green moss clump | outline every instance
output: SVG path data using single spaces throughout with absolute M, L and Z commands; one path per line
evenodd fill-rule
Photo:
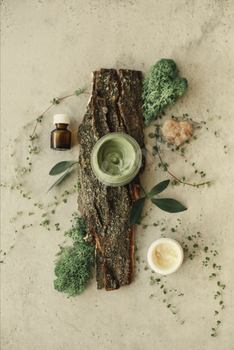
M 188 86 L 186 78 L 178 78 L 179 71 L 177 67 L 175 62 L 171 59 L 162 59 L 155 64 L 155 65 L 151 67 L 149 72 L 146 75 L 143 85 L 142 99 L 143 99 L 144 118 L 145 126 L 148 126 L 152 120 L 156 120 L 158 116 L 162 113 L 167 105 L 173 105 L 178 97 L 183 95 L 184 92 L 186 92 Z
M 86 232 L 86 224 L 81 217 L 77 216 L 75 218 L 75 223 L 70 230 L 66 231 L 65 234 L 72 238 L 73 242 L 73 246 L 61 247 L 60 258 L 56 261 L 55 274 L 57 278 L 54 282 L 54 288 L 60 292 L 67 293 L 69 297 L 71 296 L 73 297 L 79 295 L 83 292 L 90 277 L 91 271 L 91 266 L 95 266 L 95 247 L 86 243 L 84 239 Z

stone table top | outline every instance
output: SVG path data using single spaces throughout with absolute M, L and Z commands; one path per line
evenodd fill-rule
M 2 350 L 60 350 L 93 349 L 130 350 L 155 349 L 174 350 L 233 349 L 233 289 L 234 239 L 233 190 L 234 186 L 233 167 L 234 152 L 233 129 L 234 38 L 233 33 L 234 4 L 230 1 L 206 0 L 200 1 L 168 0 L 164 1 L 152 0 L 36 0 L 8 1 L 2 0 L 2 22 L 1 41 L 2 45 L 1 154 L 1 245 L 2 253 L 1 276 Z M 172 116 L 192 119 L 200 128 L 190 143 L 185 145 L 184 151 L 172 152 L 163 144 L 161 148 L 164 162 L 169 164 L 168 170 L 178 178 L 191 183 L 210 181 L 211 187 L 171 186 L 160 196 L 175 198 L 189 209 L 177 214 L 166 213 L 147 203 L 144 209 L 142 224 L 135 227 L 135 270 L 133 283 L 114 292 L 97 291 L 95 278 L 90 280 L 83 294 L 72 299 L 54 289 L 54 263 L 60 245 L 65 246 L 72 242 L 63 233 L 70 228 L 72 215 L 77 209 L 76 168 L 60 186 L 46 192 L 55 180 L 47 174 L 57 162 L 77 159 L 79 151 L 76 132 L 85 112 L 89 95 L 72 96 L 51 107 L 36 128 L 37 139 L 33 141 L 38 154 L 30 153 L 32 145 L 31 138 L 38 117 L 51 106 L 50 100 L 67 96 L 82 87 L 87 93 L 91 91 L 91 71 L 107 68 L 141 70 L 145 75 L 160 58 L 172 58 L 180 70 L 179 76 L 187 78 L 189 87 L 186 93 L 171 107 L 167 108 L 162 119 L 156 122 L 160 125 Z M 162 277 L 150 271 L 146 258 L 148 248 L 153 241 L 161 236 L 172 237 L 182 244 L 186 251 L 184 263 L 176 273 Z M 67 152 L 55 152 L 50 149 L 49 141 L 53 118 L 55 113 L 67 113 L 71 116 L 72 150 Z M 151 153 L 154 140 L 147 135 L 156 128 L 153 121 L 144 131 L 148 154 L 146 169 L 142 177 L 142 186 L 148 191 L 161 180 L 174 179 L 158 166 L 159 158 Z M 23 190 L 16 190 L 20 183 Z M 213 268 L 213 263 L 222 268 Z M 217 321 L 221 321 L 215 332 Z M 72 193 L 64 196 L 65 191 Z

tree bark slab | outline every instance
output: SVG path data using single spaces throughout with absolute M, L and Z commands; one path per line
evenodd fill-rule
M 128 227 L 130 209 L 134 201 L 139 198 L 139 179 L 144 167 L 144 161 L 138 174 L 131 183 L 121 187 L 110 187 L 102 184 L 95 176 L 91 167 L 91 152 L 96 142 L 103 136 L 109 133 L 116 132 L 127 133 L 137 141 L 142 149 L 144 148 L 143 119 L 142 98 L 142 75 L 140 71 L 122 70 L 117 71 L 113 69 L 103 69 L 93 72 L 92 85 L 92 93 L 83 120 L 78 129 L 78 138 L 80 145 L 78 176 L 79 189 L 78 194 L 78 209 L 82 218 L 87 224 L 87 232 L 86 241 L 91 244 L 95 244 L 96 258 L 96 277 L 98 289 L 114 290 L 129 284 L 133 281 L 134 261 L 134 226 Z

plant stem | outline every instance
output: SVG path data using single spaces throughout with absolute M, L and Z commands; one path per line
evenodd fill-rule
M 205 184 L 209 184 L 210 182 L 210 181 L 198 184 L 193 184 L 185 182 L 184 182 L 180 180 L 174 175 L 170 172 L 171 171 L 166 170 L 168 174 L 172 176 L 175 180 L 182 184 L 194 187 L 205 185 Z M 164 163 L 158 149 L 157 142 L 157 137 L 156 139 L 156 144 L 155 149 L 159 157 L 160 161 L 163 164 Z
M 216 274 L 215 274 L 214 278 L 218 286 L 219 292 L 218 296 L 219 306 L 218 311 L 218 315 L 216 315 L 216 321 L 215 332 L 218 326 L 217 323 L 220 313 L 221 309 L 221 305 L 220 303 L 222 300 L 221 291 L 222 293 L 221 285 L 218 285 L 218 280 L 219 280 Z M 197 248 L 206 254 L 208 252 L 201 247 L 198 244 L 193 238 L 192 236 L 190 240 L 194 243 L 197 244 Z M 216 272 L 216 270 L 211 261 L 209 259 L 207 262 L 214 271 Z M 188 239 L 188 237 L 187 237 L 182 234 L 177 230 L 174 231 L 179 234 L 182 238 Z
M 58 202 L 56 203 L 53 209 L 51 209 L 50 213 L 56 209 L 58 205 L 62 203 L 64 199 L 67 199 L 70 195 L 74 193 L 73 190 L 73 188 L 70 192 L 69 190 L 69 194 L 68 194 L 64 197 Z
M 58 101 L 60 101 L 70 97 L 75 96 L 74 92 L 73 94 L 68 95 L 64 97 L 58 98 Z M 52 104 L 40 115 L 44 116 L 45 113 L 50 110 L 53 106 L 53 104 Z M 37 122 L 32 133 L 32 137 L 33 137 L 36 131 L 37 125 L 38 127 L 38 122 Z M 91 94 L 88 92 L 81 92 L 81 94 Z M 32 148 L 34 148 L 33 145 L 33 140 L 32 143 Z
M 146 197 L 147 195 L 147 194 L 144 189 L 142 185 L 141 184 L 140 182 L 140 187 L 144 193 L 145 195 Z
M 75 96 L 74 92 L 73 94 L 71 94 L 61 98 L 58 98 L 58 101 L 65 99 L 69 97 Z M 81 94 L 91 94 L 88 92 L 81 92 Z

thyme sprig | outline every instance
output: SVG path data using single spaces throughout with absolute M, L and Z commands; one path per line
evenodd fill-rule
M 192 184 L 179 179 L 180 178 L 178 178 L 168 170 L 168 164 L 163 162 L 163 160 L 160 154 L 157 142 L 157 138 L 155 136 L 156 143 L 157 144 L 153 147 L 157 153 L 161 163 L 159 163 L 159 167 L 163 166 L 162 167 L 162 170 L 166 172 L 171 176 L 178 182 L 184 185 L 186 185 L 194 187 L 199 187 L 205 185 L 210 185 L 210 181 L 205 182 L 197 184 Z
M 214 315 L 216 319 L 215 325 L 211 329 L 212 331 L 211 336 L 216 338 L 217 334 L 217 329 L 221 323 L 220 317 L 221 309 L 222 311 L 225 307 L 223 299 L 223 295 L 222 291 L 227 287 L 219 281 L 218 273 L 221 269 L 221 265 L 218 265 L 214 262 L 212 262 L 212 256 L 216 257 L 218 254 L 217 250 L 209 250 L 208 246 L 203 247 L 199 245 L 198 241 L 201 237 L 201 233 L 198 231 L 196 235 L 190 236 L 185 236 L 179 232 L 177 228 L 171 228 L 171 231 L 176 233 L 187 240 L 192 243 L 192 253 L 189 253 L 188 245 L 183 242 L 184 248 L 183 247 L 184 252 L 189 254 L 188 256 L 190 260 L 194 259 L 196 252 L 196 248 L 207 255 L 205 257 L 202 261 L 202 267 L 209 267 L 214 271 L 208 275 L 209 281 L 215 280 L 217 286 L 217 290 L 214 295 L 214 299 L 218 301 L 218 310 L 215 310 Z
M 197 183 L 192 184 L 185 181 L 185 176 L 181 179 L 180 179 L 168 170 L 169 164 L 163 161 L 161 154 L 161 150 L 159 144 L 158 146 L 159 141 L 162 145 L 166 143 L 169 148 L 171 145 L 162 134 L 162 126 L 158 124 L 154 124 L 155 126 L 155 132 L 153 133 L 151 132 L 148 136 L 153 139 L 155 138 L 155 144 L 152 149 L 152 154 L 153 156 L 158 155 L 160 162 L 157 166 L 174 178 L 174 180 L 172 183 L 173 186 L 180 183 L 184 185 L 186 185 L 194 187 L 198 187 L 204 185 L 207 187 L 211 186 L 210 185 L 210 181 L 208 181 L 203 183 L 195 184 Z M 203 179 L 206 175 L 203 171 L 199 172 L 196 168 L 194 163 L 189 162 L 189 161 L 185 156 L 185 150 L 188 145 L 191 141 L 192 140 L 196 140 L 198 133 L 191 138 L 191 140 L 187 140 L 182 146 L 183 147 L 175 146 L 170 150 L 172 151 L 179 155 L 183 157 L 186 163 L 190 163 L 194 168 L 196 173 L 200 174 L 200 175 Z M 174 117 L 172 114 L 171 118 L 177 121 L 179 121 L 179 119 L 183 119 L 188 117 L 188 114 L 183 114 L 183 117 Z M 190 118 L 190 122 L 197 126 L 197 130 L 200 126 L 199 123 L 195 122 Z
M 41 123 L 44 116 L 53 106 L 58 104 L 63 100 L 73 96 L 78 96 L 81 94 L 91 94 L 88 92 L 83 91 L 83 89 L 78 89 L 72 94 L 59 98 L 52 98 L 54 99 L 50 101 L 51 105 L 37 118 L 36 119 L 36 123 L 33 130 L 32 134 L 30 135 L 32 144 L 32 149 L 35 150 L 34 143 L 34 139 L 37 127 L 39 123 Z
M 28 137 L 30 144 L 28 147 L 28 155 L 26 159 L 28 163 L 28 167 L 23 166 L 17 169 L 14 164 L 13 161 L 15 153 L 13 147 L 18 140 L 21 135 L 22 131 L 27 129 L 32 124 L 28 122 L 24 125 L 18 132 L 17 136 L 10 141 L 9 148 L 9 154 L 10 162 L 13 174 L 12 178 L 8 184 L 6 181 L 0 184 L 1 187 L 10 189 L 9 191 L 15 190 L 19 191 L 20 195 L 24 198 L 32 201 L 33 209 L 27 214 L 30 216 L 35 215 L 35 209 L 39 209 L 40 214 L 38 215 L 44 219 L 36 224 L 50 231 L 52 229 L 50 223 L 50 215 L 54 215 L 58 206 L 62 203 L 66 204 L 69 197 L 76 192 L 77 186 L 78 185 L 74 185 L 74 188 L 64 192 L 61 199 L 56 199 L 54 203 L 50 203 L 46 206 L 43 204 L 32 200 L 32 196 L 25 190 L 20 180 L 20 176 L 30 175 L 31 171 L 32 161 L 32 156 L 39 152 L 39 148 L 34 143 L 39 140 L 39 136 L 36 132 L 38 124 L 40 124 L 43 122 L 44 116 L 53 106 L 59 104 L 63 100 L 72 96 L 78 96 L 81 94 L 89 94 L 89 92 L 86 92 L 82 89 L 78 89 L 72 94 L 59 98 L 55 98 L 51 101 L 51 105 L 38 117 L 36 119 L 36 123 L 31 134 Z M 29 223 L 31 224 L 26 223 L 14 229 L 14 234 L 11 242 L 10 247 L 7 251 L 2 253 L 3 258 L 1 259 L 0 263 L 4 262 L 6 256 L 13 247 L 14 247 L 17 235 L 23 230 L 32 226 L 35 226 L 35 224 Z M 10 222 L 16 224 L 17 217 L 27 213 L 20 211 L 10 219 Z M 56 231 L 60 230 L 58 222 L 55 226 Z

